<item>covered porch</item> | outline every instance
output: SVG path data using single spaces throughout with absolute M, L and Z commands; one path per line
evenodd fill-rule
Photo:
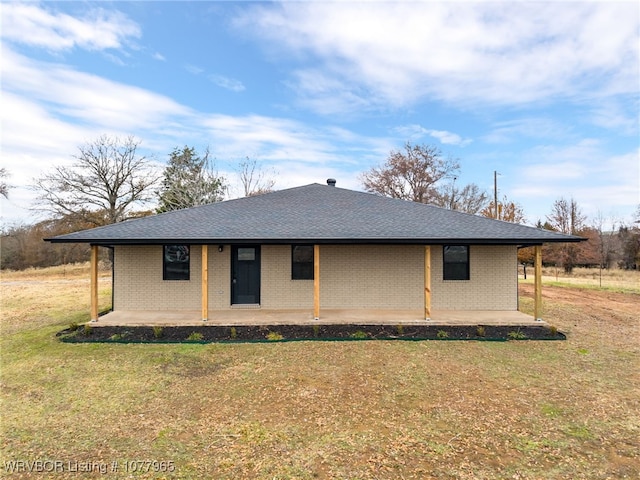
M 467 326 L 471 325 L 514 326 L 543 326 L 547 323 L 518 311 L 433 311 L 430 319 L 426 321 L 421 310 L 343 309 L 323 309 L 321 319 L 314 319 L 313 313 L 308 310 L 282 310 L 254 308 L 232 308 L 221 310 L 208 310 L 207 321 L 202 321 L 200 310 L 166 311 L 114 311 L 101 316 L 98 321 L 91 323 L 92 327 L 111 326 L 234 326 L 285 325 L 333 325 L 337 324 L 370 325 L 430 325 Z
M 201 326 L 278 325 L 349 324 L 372 325 L 493 325 L 508 326 L 545 325 L 542 320 L 541 269 L 542 264 L 541 245 L 535 246 L 534 316 L 530 316 L 516 310 L 438 310 L 432 308 L 431 263 L 431 246 L 424 245 L 424 286 L 423 309 L 388 309 L 366 308 L 340 309 L 320 308 L 320 245 L 314 245 L 313 309 L 274 309 L 246 306 L 217 309 L 209 309 L 208 292 L 208 245 L 201 245 L 201 305 L 199 310 L 116 310 L 98 318 L 98 245 L 92 245 L 91 266 L 91 321 L 94 326 Z

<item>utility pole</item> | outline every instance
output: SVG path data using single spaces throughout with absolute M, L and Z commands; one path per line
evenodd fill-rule
M 494 170 L 494 218 L 498 220 L 498 198 L 497 179 L 497 171 Z
M 453 178 L 451 192 L 451 196 L 449 200 L 450 206 L 449 204 L 449 209 L 454 210 L 455 208 L 455 194 L 456 196 L 455 181 L 457 180 L 457 176 L 454 176 Z

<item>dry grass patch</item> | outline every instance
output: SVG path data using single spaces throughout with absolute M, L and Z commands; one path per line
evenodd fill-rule
M 446 479 L 566 479 L 639 478 L 640 394 L 636 377 L 640 350 L 637 340 L 639 296 L 545 287 L 545 318 L 569 335 L 566 342 L 316 342 L 186 345 L 63 344 L 53 335 L 72 318 L 86 318 L 88 289 L 67 289 L 46 302 L 30 296 L 39 306 L 34 312 L 17 304 L 11 331 L 2 330 L 2 469 L 6 460 L 85 460 L 108 463 L 141 460 L 173 461 L 176 471 L 167 474 L 141 473 L 134 478 L 307 479 Z M 532 308 L 530 286 L 522 285 L 521 308 Z M 78 478 L 78 473 L 62 472 L 54 478 Z M 98 472 L 87 477 L 106 478 Z
M 626 293 L 633 293 L 640 294 L 640 271 L 615 269 L 603 270 L 601 271 L 596 268 L 574 268 L 571 273 L 565 273 L 562 268 L 550 267 L 544 267 L 542 270 L 542 280 L 544 285 L 559 286 L 566 286 L 601 290 L 620 291 Z M 520 275 L 520 282 L 533 284 L 534 272 L 530 266 L 527 270 L 527 280 L 524 279 L 521 268 Z
M 2 271 L 0 278 L 2 293 L 0 300 L 0 308 L 2 315 L 1 332 L 5 335 L 19 330 L 36 328 L 58 322 L 66 322 L 67 327 L 71 322 L 83 322 L 89 320 L 83 316 L 89 309 L 90 302 L 89 291 L 90 276 L 88 263 L 84 263 L 43 269 L 29 269 L 22 271 Z M 102 269 L 99 278 L 99 300 L 101 308 L 108 308 L 111 303 L 111 276 L 110 271 Z

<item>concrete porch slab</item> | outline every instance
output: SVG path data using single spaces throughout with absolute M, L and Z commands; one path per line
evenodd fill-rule
M 518 311 L 432 311 L 432 318 L 428 321 L 422 318 L 423 312 L 416 310 L 347 309 L 323 309 L 319 320 L 314 320 L 311 310 L 281 310 L 256 308 L 246 309 L 234 309 L 214 310 L 208 312 L 208 319 L 205 323 L 201 318 L 201 312 L 193 310 L 177 311 L 136 311 L 130 310 L 110 312 L 100 317 L 92 326 L 201 326 L 205 325 L 220 326 L 259 325 L 306 325 L 318 324 L 399 325 L 423 324 L 438 325 L 486 325 L 507 326 L 546 325 L 546 322 L 536 321 L 533 317 Z

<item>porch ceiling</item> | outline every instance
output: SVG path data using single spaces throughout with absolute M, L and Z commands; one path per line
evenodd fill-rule
M 312 310 L 282 310 L 253 308 L 255 309 L 239 309 L 209 310 L 208 321 L 202 322 L 200 310 L 168 311 L 114 311 L 100 317 L 92 326 L 198 326 L 209 325 L 213 326 L 270 325 L 356 324 L 361 325 L 376 325 L 380 324 L 395 325 L 401 324 L 406 325 L 416 324 L 431 325 L 492 325 L 507 326 L 546 325 L 546 322 L 536 321 L 533 317 L 518 311 L 432 311 L 431 320 L 426 321 L 421 310 L 341 309 L 322 309 L 320 320 L 314 320 Z

